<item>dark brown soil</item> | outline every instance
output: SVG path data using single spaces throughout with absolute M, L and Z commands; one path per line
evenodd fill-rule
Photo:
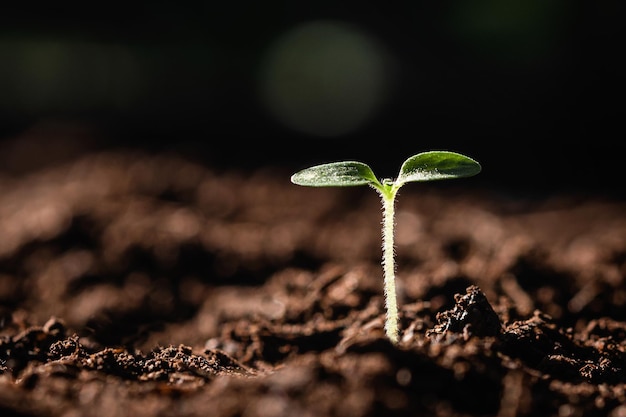
M 385 338 L 381 259 L 381 205 L 376 193 L 366 187 L 343 189 L 298 187 L 289 182 L 290 173 L 279 169 L 248 172 L 215 170 L 174 156 L 119 151 L 95 153 L 19 176 L 0 178 L 0 410 L 1 416 L 260 416 L 441 416 L 626 416 L 626 203 L 605 198 L 560 195 L 547 199 L 516 198 L 471 188 L 471 180 L 452 185 L 414 184 L 404 187 L 397 201 L 397 244 L 398 296 L 401 312 L 401 342 L 395 347 Z

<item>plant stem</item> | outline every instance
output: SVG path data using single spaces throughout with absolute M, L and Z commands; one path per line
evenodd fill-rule
M 395 278 L 394 241 L 394 219 L 395 215 L 394 211 L 395 195 L 395 191 L 389 194 L 381 193 L 383 204 L 383 230 L 382 234 L 383 244 L 383 255 L 384 289 L 386 308 L 385 332 L 392 343 L 396 344 L 398 341 L 398 310 L 396 297 Z

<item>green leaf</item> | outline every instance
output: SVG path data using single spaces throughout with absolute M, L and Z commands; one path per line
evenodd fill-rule
M 397 186 L 409 182 L 420 182 L 445 179 L 467 177 L 475 175 L 481 171 L 481 167 L 479 163 L 471 158 L 458 153 L 446 151 L 430 151 L 417 154 L 407 159 L 401 167 L 399 176 L 396 181 Z
M 349 161 L 337 162 L 319 165 L 304 169 L 292 175 L 290 180 L 295 184 L 304 186 L 321 187 L 328 187 L 332 186 L 341 187 L 365 185 L 375 185 L 380 186 L 380 183 L 369 166 L 361 162 Z

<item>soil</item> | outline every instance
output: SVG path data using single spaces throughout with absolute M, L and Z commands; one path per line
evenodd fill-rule
M 381 201 L 371 188 L 305 188 L 289 183 L 290 172 L 276 168 L 242 171 L 214 168 L 174 155 L 122 150 L 94 152 L 22 174 L 0 176 L 0 415 L 8 416 L 259 416 L 442 416 L 626 416 L 626 202 L 608 198 L 571 194 L 529 199 L 471 187 L 471 181 L 407 185 L 398 196 L 396 246 L 401 336 L 396 346 L 385 337 L 381 258 Z

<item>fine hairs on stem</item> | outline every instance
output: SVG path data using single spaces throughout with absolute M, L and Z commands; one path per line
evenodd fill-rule
M 384 274 L 384 292 L 387 315 L 387 319 L 385 323 L 385 331 L 390 340 L 394 343 L 398 343 L 398 314 L 397 299 L 395 285 L 395 247 L 394 243 L 395 227 L 395 216 L 394 212 L 395 208 L 395 198 L 388 199 L 381 195 L 383 202 L 383 230 L 382 234 L 383 246 L 383 260 L 382 262 Z

